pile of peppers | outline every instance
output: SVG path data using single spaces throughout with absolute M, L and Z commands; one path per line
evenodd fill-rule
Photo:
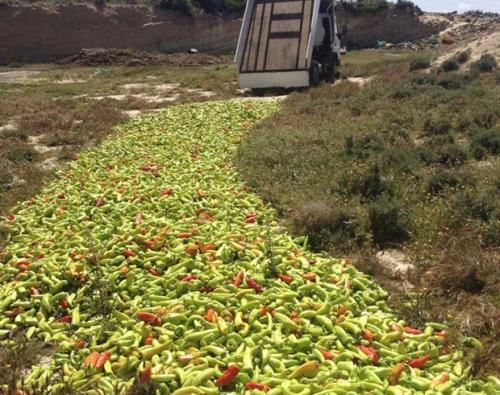
M 238 142 L 255 124 L 279 108 L 276 102 L 247 100 L 203 103 L 169 108 L 160 113 L 137 118 L 118 128 L 114 135 L 98 147 L 84 152 L 36 197 L 17 206 L 0 224 L 9 231 L 10 239 L 0 257 L 0 332 L 2 347 L 12 346 L 11 333 L 21 329 L 29 339 L 42 341 L 54 347 L 49 362 L 35 364 L 19 381 L 19 389 L 27 393 L 43 390 L 51 394 L 65 389 L 78 394 L 126 394 L 133 389 L 146 393 L 182 395 L 195 394 L 303 395 L 316 394 L 495 394 L 500 392 L 500 379 L 473 380 L 462 362 L 463 352 L 454 346 L 444 325 L 431 322 L 417 329 L 398 319 L 386 304 L 387 293 L 367 275 L 356 270 L 349 261 L 307 251 L 307 237 L 292 238 L 277 222 L 275 212 L 241 182 L 232 163 Z M 468 339 L 473 346 L 482 347 L 476 339 Z

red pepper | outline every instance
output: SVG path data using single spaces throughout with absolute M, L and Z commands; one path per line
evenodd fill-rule
M 151 345 L 153 343 L 154 337 L 150 336 L 148 336 L 144 338 L 144 344 L 147 345 Z
M 420 334 L 423 332 L 419 329 L 417 329 L 410 327 L 406 326 L 402 329 L 407 333 L 412 334 L 418 335 L 416 334 Z
M 40 295 L 40 290 L 37 288 L 32 287 L 31 289 L 30 287 L 30 292 L 32 296 L 35 296 Z
M 187 248 L 186 246 L 185 252 L 191 256 L 194 257 L 196 256 L 198 252 L 198 248 L 194 246 L 188 246 Z
M 72 317 L 70 315 L 66 315 L 66 316 L 61 317 L 59 320 L 64 323 L 70 324 L 72 321 Z
M 316 277 L 316 273 L 312 272 L 308 272 L 303 274 L 303 278 L 308 281 L 315 281 Z
M 144 243 L 147 248 L 151 248 L 154 247 L 155 243 L 155 241 L 153 240 L 147 239 L 149 240 L 145 240 Z
M 195 280 L 199 278 L 198 277 L 196 274 L 189 274 L 187 275 L 181 279 L 181 281 L 186 282 L 190 282 Z
M 160 273 L 158 272 L 153 268 L 150 268 L 146 270 L 152 275 L 155 276 L 160 276 Z
M 75 342 L 75 347 L 79 349 L 84 349 L 87 344 L 86 340 L 80 339 Z
M 256 214 L 252 212 L 250 214 L 249 212 L 246 216 L 245 222 L 248 224 L 251 224 L 256 222 Z
M 366 355 L 369 356 L 371 360 L 374 364 L 378 363 L 379 359 L 379 357 L 377 353 L 377 350 L 371 347 L 363 346 L 365 345 L 360 345 L 358 349 Z
M 281 280 L 287 284 L 290 284 L 293 280 L 294 279 L 290 276 L 283 274 L 279 274 L 278 276 L 280 280 Z
M 389 378 L 389 384 L 392 385 L 397 385 L 399 381 L 401 375 L 404 370 L 404 364 L 400 363 L 399 363 L 394 366 L 394 367 Z
M 205 314 L 204 317 L 204 319 L 210 322 L 216 322 L 217 318 L 217 312 L 212 309 L 208 309 Z
M 413 359 L 407 362 L 408 365 L 413 368 L 417 368 L 422 369 L 429 360 L 430 360 L 431 356 L 428 354 L 425 355 L 419 358 Z
M 374 336 L 372 332 L 368 329 L 364 329 L 362 335 L 364 339 L 369 341 L 372 342 L 374 340 Z
M 238 374 L 240 372 L 240 368 L 233 364 L 228 366 L 228 367 L 220 377 L 215 381 L 215 385 L 219 387 L 224 386 L 226 386 L 231 383 Z
M 434 335 L 442 337 L 446 337 L 448 336 L 448 332 L 446 330 L 442 330 L 442 331 L 434 333 Z
M 193 235 L 189 232 L 182 232 L 177 235 L 177 238 L 188 238 L 192 236 Z
M 143 371 L 139 374 L 138 381 L 141 384 L 145 384 L 149 382 L 151 378 L 152 370 L 151 366 L 149 365 L 146 367 L 145 367 Z
M 331 351 L 325 350 L 320 350 L 321 353 L 325 359 L 326 360 L 330 360 L 334 359 L 334 355 Z
M 103 197 L 102 196 L 96 199 L 96 201 L 95 206 L 97 207 L 101 207 L 104 203 L 105 202 Z
M 203 293 L 210 293 L 214 291 L 214 289 L 212 287 L 204 285 L 204 287 L 203 285 L 200 289 L 200 291 Z
M 60 301 L 59 299 L 59 306 L 65 309 L 68 309 L 70 306 L 69 302 L 65 299 L 61 299 Z
M 211 243 L 207 243 L 200 246 L 200 252 L 202 253 L 206 253 L 206 252 L 215 250 L 215 245 Z
M 133 251 L 129 249 L 125 249 L 122 254 L 126 257 L 126 258 L 135 256 L 135 253 Z
M 16 218 L 16 216 L 12 214 L 8 214 L 5 218 L 9 221 L 14 221 Z
M 98 359 L 99 359 L 100 355 L 98 352 L 94 351 L 92 351 L 84 360 L 83 364 L 89 366 L 95 367 Z
M 143 311 L 141 311 L 137 313 L 137 317 L 142 321 L 149 323 L 154 326 L 158 326 L 161 325 L 161 321 L 159 317 L 156 315 L 152 313 Z
M 248 278 L 247 281 L 247 283 L 249 287 L 254 289 L 257 293 L 263 292 L 265 289 L 263 286 L 258 283 L 253 279 L 252 278 Z
M 242 282 L 244 277 L 244 272 L 242 271 L 240 271 L 236 276 L 233 281 L 233 285 L 236 287 L 240 287 L 238 286 L 241 285 Z
M 111 358 L 112 353 L 110 351 L 106 351 L 102 353 L 101 353 L 95 364 L 95 367 L 98 369 L 102 368 L 107 361 Z
M 444 371 L 436 380 L 437 384 L 444 384 L 447 380 L 448 382 L 449 377 L 449 373 L 445 372 Z
M 174 191 L 171 187 L 167 188 L 160 193 L 160 196 L 168 196 L 172 195 Z
M 259 314 L 260 314 L 261 317 L 267 315 L 267 313 L 272 313 L 272 310 L 268 307 L 270 306 L 264 305 L 261 309 Z
M 245 389 L 250 390 L 254 389 L 262 391 L 267 391 L 271 388 L 266 384 L 252 381 L 251 382 L 247 382 L 245 385 Z

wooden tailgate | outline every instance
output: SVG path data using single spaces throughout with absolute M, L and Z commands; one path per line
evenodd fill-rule
M 314 0 L 255 0 L 250 14 L 244 17 L 250 19 L 248 33 L 241 43 L 243 52 L 240 65 L 240 73 L 303 70 L 308 69 L 307 56 L 312 17 L 314 10 Z

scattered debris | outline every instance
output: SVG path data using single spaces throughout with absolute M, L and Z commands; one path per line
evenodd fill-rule
M 376 254 L 377 261 L 382 268 L 389 274 L 393 277 L 398 278 L 403 280 L 407 280 L 410 272 L 414 270 L 414 265 L 408 262 L 406 257 L 404 253 L 398 250 L 390 249 L 392 250 L 388 250 L 380 251 Z

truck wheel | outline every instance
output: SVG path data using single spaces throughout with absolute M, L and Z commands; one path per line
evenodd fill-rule
M 338 77 L 337 64 L 337 60 L 335 56 L 332 56 L 329 63 L 328 67 L 326 68 L 325 79 L 328 83 L 329 82 L 333 83 Z
M 312 61 L 310 69 L 310 86 L 316 86 L 319 84 L 320 78 L 320 66 L 319 62 L 315 61 Z

